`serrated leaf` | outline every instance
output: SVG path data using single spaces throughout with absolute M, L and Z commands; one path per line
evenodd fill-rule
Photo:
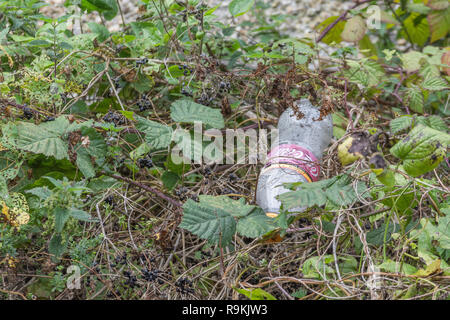
M 39 125 L 35 125 L 31 123 L 22 122 L 17 125 L 17 134 L 16 138 L 17 148 L 23 150 L 55 157 L 57 160 L 68 158 L 68 146 L 66 142 L 61 139 L 69 124 L 68 120 L 64 117 L 59 117 L 53 121 L 47 122 Z
M 421 59 L 426 59 L 427 56 L 424 53 L 412 50 L 408 52 L 400 55 L 404 69 L 409 72 L 413 72 L 419 70 L 421 67 Z
M 189 123 L 200 122 L 207 125 L 210 125 L 211 127 L 220 129 L 225 126 L 223 117 L 221 112 L 219 109 L 215 109 L 196 103 L 193 101 L 185 99 L 174 101 L 171 106 L 171 117 L 174 121 L 178 122 Z
M 58 258 L 65 252 L 66 248 L 66 245 L 63 245 L 62 242 L 62 236 L 59 234 L 54 234 L 52 238 L 49 243 L 49 253 L 53 254 L 56 257 L 54 258 Z
M 438 91 L 450 88 L 448 84 L 443 78 L 439 77 L 427 76 L 424 80 L 422 84 L 422 88 L 432 91 Z
M 443 10 L 449 7 L 449 1 L 447 0 L 429 0 L 427 4 L 427 6 L 435 10 Z
M 236 229 L 236 223 L 233 217 L 226 211 L 216 207 L 212 206 L 207 203 L 198 203 L 190 199 L 189 198 L 183 206 L 183 216 L 182 221 L 179 227 L 188 230 L 202 239 L 206 239 L 222 246 L 223 247 L 227 246 L 231 241 Z
M 84 149 L 80 149 L 77 151 L 77 155 L 76 164 L 79 169 L 83 175 L 87 178 L 91 178 L 95 176 L 95 169 L 92 163 L 90 156 L 86 150 Z
M 421 17 L 421 14 L 413 12 L 403 22 L 405 28 L 408 34 L 403 30 L 400 32 L 404 39 L 408 39 L 408 36 L 409 35 L 413 43 L 418 45 L 422 47 L 428 39 L 430 34 L 429 27 L 427 19 Z
M 325 189 L 325 193 L 327 198 L 335 204 L 339 206 L 345 206 L 351 204 L 357 200 L 358 200 L 358 196 L 360 197 L 364 194 L 367 189 L 363 182 L 356 182 L 356 191 L 354 185 L 350 184 L 343 186 L 338 185 L 340 184 L 334 184 L 329 188 Z
M 416 122 L 440 131 L 447 132 L 448 128 L 447 124 L 446 124 L 442 118 L 436 115 L 432 115 L 427 117 L 421 116 L 417 118 Z
M 237 231 L 240 235 L 251 238 L 257 238 L 262 236 L 267 233 L 276 229 L 277 225 L 274 219 L 267 216 L 262 209 L 258 208 L 253 211 L 253 212 L 246 216 L 240 219 L 237 224 Z
M 286 210 L 299 207 L 310 207 L 315 205 L 320 206 L 324 205 L 327 199 L 325 193 L 320 189 L 301 189 L 295 191 L 283 193 L 278 196 L 278 200 L 283 204 L 283 209 Z
M 93 219 L 91 215 L 85 211 L 83 210 L 71 208 L 72 209 L 68 209 L 69 213 L 70 216 L 78 220 L 88 222 L 94 222 L 98 221 L 97 219 Z
M 394 119 L 390 121 L 390 129 L 392 134 L 396 134 L 408 128 L 410 128 L 413 122 L 413 117 L 409 115 L 405 115 Z
M 145 134 L 145 140 L 152 148 L 159 149 L 167 148 L 170 145 L 173 133 L 173 131 L 171 127 L 164 125 L 154 121 L 149 120 L 145 118 L 135 115 L 135 117 L 138 121 L 136 126 L 138 130 L 139 130 Z
M 367 28 L 366 24 L 363 18 L 357 15 L 348 20 L 345 26 L 341 35 L 342 40 L 350 42 L 357 42 L 363 39 L 364 36 L 366 32 Z
M 450 7 L 446 8 L 448 9 L 436 11 L 432 11 L 427 17 L 431 32 L 431 38 L 430 42 L 432 43 L 438 40 L 446 37 L 450 28 Z
M 391 154 L 403 160 L 403 165 L 406 172 L 415 177 L 432 170 L 438 166 L 445 156 L 447 146 L 450 142 L 450 135 L 440 131 L 419 124 L 413 128 L 406 138 L 400 141 L 390 149 Z
M 424 110 L 424 98 L 420 88 L 419 88 L 415 86 L 410 88 L 406 88 L 406 95 L 405 93 L 406 101 L 404 101 L 408 104 L 410 109 L 415 112 L 423 114 Z
M 235 217 L 242 217 L 247 216 L 250 212 L 256 208 L 256 206 L 246 204 L 244 199 L 242 198 L 238 200 L 234 200 L 229 197 L 224 195 L 219 196 L 201 195 L 199 197 L 201 203 L 206 203 L 210 206 L 222 210 Z
M 166 188 L 169 190 L 172 190 L 176 185 L 180 179 L 180 177 L 175 173 L 170 171 L 166 171 L 162 174 L 161 179 L 161 180 Z
M 55 230 L 57 233 L 61 233 L 64 226 L 66 222 L 70 216 L 70 213 L 68 209 L 64 208 L 57 207 L 54 211 L 55 219 Z

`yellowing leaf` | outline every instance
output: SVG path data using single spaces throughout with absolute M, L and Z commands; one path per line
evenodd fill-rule
M 13 204 L 9 207 L 5 201 L 1 201 L 0 204 L 2 208 L 1 212 L 8 223 L 14 227 L 19 229 L 21 225 L 27 224 L 30 218 L 29 213 L 29 208 L 26 199 L 24 195 L 20 193 L 12 193 L 10 196 L 10 203 Z
M 341 36 L 344 41 L 353 42 L 357 42 L 364 38 L 367 28 L 366 24 L 363 18 L 359 16 L 355 16 L 350 19 L 347 22 L 341 35 Z
M 426 277 L 431 275 L 440 271 L 441 262 L 442 261 L 438 259 L 436 260 L 427 266 L 425 270 L 423 269 L 419 269 L 414 275 L 421 277 Z

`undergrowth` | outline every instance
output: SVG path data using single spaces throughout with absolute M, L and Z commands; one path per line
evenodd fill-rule
M 280 25 L 293 17 L 267 14 L 268 5 L 265 1 L 233 0 L 228 9 L 240 22 L 239 32 L 235 21 L 225 25 L 202 1 L 142 0 L 137 21 L 121 25 L 119 32 L 110 32 L 103 24 L 89 22 L 75 35 L 70 26 L 79 23 L 75 8 L 100 15 L 104 23 L 120 14 L 120 1 L 101 0 L 65 1 L 67 15 L 47 18 L 38 12 L 45 4 L 37 0 L 0 0 L 0 208 L 0 298 L 14 299 L 448 299 L 450 272 L 450 205 L 448 197 L 448 135 L 450 56 L 448 36 L 450 9 L 448 0 L 356 1 L 351 10 L 324 20 L 309 37 L 295 38 L 278 30 Z M 195 123 L 201 122 L 206 133 L 223 133 L 228 129 L 241 129 L 242 136 L 253 129 L 267 129 L 276 125 L 278 115 L 304 97 L 318 107 L 322 116 L 333 114 L 333 141 L 322 158 L 321 181 L 307 184 L 289 184 L 290 191 L 279 196 L 284 208 L 278 218 L 269 218 L 253 201 L 260 164 L 195 161 L 196 150 L 209 145 L 211 139 L 183 146 L 188 163 L 178 163 L 173 151 L 183 138 L 194 135 Z M 307 205 L 308 210 L 288 216 L 289 209 Z M 376 27 L 367 27 L 375 12 Z

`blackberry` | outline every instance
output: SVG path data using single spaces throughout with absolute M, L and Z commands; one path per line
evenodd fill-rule
M 190 92 L 190 91 L 185 88 L 187 87 L 182 87 L 181 91 L 181 95 L 182 94 L 185 96 L 191 97 L 193 96 Z
M 152 159 L 148 156 L 145 158 L 138 159 L 137 164 L 139 167 L 140 168 L 151 168 L 153 165 Z
M 186 192 L 187 194 L 188 190 L 186 187 L 182 187 L 178 189 L 175 192 L 175 193 L 179 198 L 179 199 L 183 201 L 184 200 L 187 198 L 185 194 Z
M 147 97 L 143 96 L 142 98 L 138 100 L 137 105 L 139 108 L 140 112 L 142 112 L 150 108 L 151 104 L 150 100 Z
M 28 120 L 30 120 L 34 115 L 31 109 L 27 107 L 23 108 L 23 117 Z
M 112 195 L 111 195 L 107 197 L 106 197 L 104 201 L 106 203 L 112 207 L 116 206 L 115 205 L 114 199 Z
M 236 174 L 232 173 L 228 176 L 228 180 L 231 182 L 234 182 L 238 180 L 239 178 Z
M 194 291 L 192 288 L 193 283 L 187 278 L 181 278 L 177 280 L 175 284 L 176 288 L 176 291 L 183 294 L 192 293 L 194 293 Z
M 53 121 L 56 119 L 53 117 L 47 116 L 43 121 L 46 122 Z
M 230 83 L 225 81 L 221 81 L 219 84 L 219 91 L 224 92 L 228 92 L 231 87 Z
M 109 111 L 103 118 L 103 120 L 110 123 L 114 123 L 116 125 L 121 125 L 125 123 L 125 118 L 121 115 L 118 114 L 111 111 Z
M 143 58 L 143 59 L 136 60 L 136 64 L 137 66 L 140 65 L 145 64 L 149 61 L 148 60 L 147 58 Z
M 199 199 L 197 195 L 193 195 L 189 197 L 191 199 L 196 202 L 199 202 Z
M 222 192 L 222 194 L 232 194 L 235 192 L 229 188 L 224 188 Z

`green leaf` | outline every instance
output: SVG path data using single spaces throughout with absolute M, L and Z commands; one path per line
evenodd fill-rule
M 36 153 L 41 153 L 47 156 L 53 156 L 58 160 L 68 158 L 68 146 L 66 142 L 61 139 L 69 124 L 68 120 L 63 116 L 52 121 L 37 125 L 25 122 L 20 122 L 17 126 L 17 133 L 16 142 L 19 149 Z
M 102 42 L 106 40 L 109 36 L 110 34 L 107 28 L 104 26 L 100 24 L 93 22 L 88 22 L 88 26 L 92 32 L 98 35 L 97 37 L 96 37 L 98 41 Z
M 298 207 L 310 207 L 315 205 L 320 206 L 324 205 L 327 199 L 325 194 L 322 189 L 302 189 L 290 192 L 287 192 L 279 195 L 278 198 L 283 205 L 283 209 L 287 210 Z
M 144 155 L 148 154 L 151 150 L 150 146 L 145 142 L 144 142 L 137 148 L 130 152 L 130 158 L 134 161 L 135 161 Z
M 233 287 L 233 289 L 249 298 L 251 300 L 277 300 L 276 298 L 267 292 L 260 288 L 252 289 L 251 290 L 245 289 L 241 289 Z
M 408 104 L 410 109 L 418 113 L 423 113 L 424 111 L 424 98 L 420 88 L 414 86 L 410 88 L 406 88 L 406 95 L 405 93 L 406 101 L 404 101 Z
M 164 185 L 168 190 L 172 190 L 176 185 L 180 179 L 180 177 L 175 173 L 170 171 L 166 171 L 162 174 L 161 179 Z
M 447 7 L 445 10 L 433 11 L 427 16 L 427 19 L 430 27 L 431 33 L 431 38 L 430 42 L 432 43 L 438 40 L 446 37 L 450 28 L 450 7 Z M 448 1 L 447 4 L 448 6 Z
M 411 39 L 413 43 L 423 47 L 429 37 L 430 33 L 428 24 L 427 20 L 418 13 L 412 12 L 410 16 L 403 21 L 405 28 Z M 406 32 L 402 29 L 401 34 L 403 38 L 408 39 Z
M 69 211 L 70 216 L 78 220 L 87 222 L 91 222 L 98 221 L 97 219 L 93 219 L 91 215 L 83 210 L 82 210 L 71 208 Z
M 175 122 L 193 123 L 197 121 L 211 126 L 211 127 L 220 129 L 225 127 L 223 116 L 219 109 L 215 109 L 205 106 L 196 103 L 191 100 L 185 99 L 174 101 L 171 106 L 171 117 Z
M 336 205 L 349 205 L 358 199 L 358 196 L 364 198 L 370 196 L 366 191 L 365 193 L 366 187 L 363 182 L 358 182 L 356 185 L 356 190 L 345 175 L 344 175 L 329 179 L 310 183 L 301 184 L 296 191 L 287 192 L 279 195 L 278 198 L 281 202 L 283 206 L 283 209 L 288 210 L 293 208 L 302 207 L 321 206 L 325 204 L 328 199 Z
M 67 220 L 70 216 L 70 213 L 68 209 L 64 208 L 57 207 L 54 211 L 55 217 L 55 230 L 57 233 L 61 233 L 64 226 Z
M 228 7 L 230 12 L 232 16 L 236 17 L 244 14 L 250 10 L 253 6 L 255 2 L 255 0 L 232 0 Z
M 380 268 L 382 270 L 393 273 L 401 273 L 407 275 L 411 275 L 417 272 L 417 268 L 409 264 L 403 262 L 403 263 L 393 261 L 389 259 L 376 267 Z
M 334 184 L 329 188 L 325 189 L 325 193 L 327 198 L 335 204 L 339 206 L 344 206 L 349 205 L 358 200 L 358 196 L 363 197 L 363 195 L 367 189 L 364 183 L 358 181 L 356 184 L 356 191 L 354 185 L 350 184 L 343 186 L 338 184 Z
M 321 257 L 316 256 L 309 258 L 303 263 L 302 268 L 302 272 L 305 278 L 309 278 L 322 279 L 326 277 L 332 276 L 335 274 L 335 270 L 327 264 L 334 262 L 334 257 L 331 255 L 326 255 Z
M 188 230 L 202 239 L 206 239 L 222 246 L 223 247 L 227 246 L 231 241 L 236 229 L 236 223 L 233 217 L 227 211 L 213 206 L 206 202 L 202 201 L 198 203 L 190 199 L 188 199 L 183 206 L 183 216 L 182 221 L 179 227 Z
M 390 149 L 391 154 L 398 158 L 403 160 L 403 165 L 406 172 L 415 177 L 432 170 L 438 166 L 445 156 L 447 147 L 450 142 L 450 135 L 440 131 L 419 124 L 412 129 L 409 134 Z
M 236 217 L 243 217 L 247 216 L 250 212 L 256 208 L 256 206 L 246 204 L 244 199 L 242 198 L 238 200 L 234 200 L 229 197 L 225 195 L 217 196 L 204 195 L 200 195 L 199 198 L 200 202 L 212 207 L 222 210 L 226 212 L 230 215 Z
M 334 42 L 336 43 L 340 43 L 342 41 L 341 34 L 343 32 L 346 22 L 342 20 L 340 20 L 334 27 L 329 30 L 327 34 L 323 37 L 321 41 L 329 45 Z M 328 18 L 320 24 L 319 23 L 318 29 L 319 27 L 319 32 L 323 32 L 331 23 L 336 22 L 334 21 L 340 17 L 338 16 L 333 16 Z
M 276 229 L 277 225 L 273 218 L 267 216 L 262 209 L 257 208 L 250 214 L 240 219 L 237 224 L 237 231 L 240 235 L 251 238 L 256 238 L 260 237 L 265 234 Z
M 138 130 L 139 130 L 145 134 L 145 140 L 152 148 L 159 149 L 167 148 L 170 144 L 172 137 L 173 131 L 171 127 L 164 125 L 154 121 L 149 120 L 145 118 L 135 115 L 135 117 L 138 121 L 136 126 Z
M 49 253 L 54 255 L 56 259 L 60 257 L 65 252 L 67 243 L 67 241 L 65 245 L 62 244 L 62 236 L 59 234 L 54 234 L 51 239 L 49 243 Z M 52 256 L 53 260 L 56 260 L 53 258 Z
M 422 116 L 418 117 L 416 121 L 419 124 L 421 124 L 440 131 L 446 132 L 448 129 L 448 127 L 442 118 L 436 115 L 432 115 L 427 117 Z
M 396 134 L 408 128 L 410 128 L 413 122 L 413 117 L 409 115 L 405 115 L 394 119 L 390 121 L 390 129 L 392 134 Z
M 429 76 L 424 79 L 422 86 L 423 88 L 432 91 L 438 91 L 446 89 L 449 89 L 450 87 L 446 81 L 442 78 L 438 77 Z
M 384 235 L 386 231 L 386 224 L 382 224 L 380 227 L 374 230 L 369 231 L 366 235 L 366 239 L 367 243 L 377 246 L 383 245 L 384 241 Z M 388 227 L 387 230 L 386 238 L 386 242 L 390 241 L 393 233 L 397 231 L 399 231 L 399 227 L 391 222 Z
M 111 20 L 116 16 L 118 12 L 118 8 L 117 4 L 115 0 L 81 0 L 80 8 L 81 8 L 88 11 L 88 12 L 97 11 L 102 14 L 105 18 L 107 21 Z
M 80 170 L 83 175 L 87 178 L 91 178 L 95 176 L 95 169 L 92 163 L 90 156 L 86 150 L 81 148 L 77 151 L 77 155 L 76 164 L 77 166 Z

